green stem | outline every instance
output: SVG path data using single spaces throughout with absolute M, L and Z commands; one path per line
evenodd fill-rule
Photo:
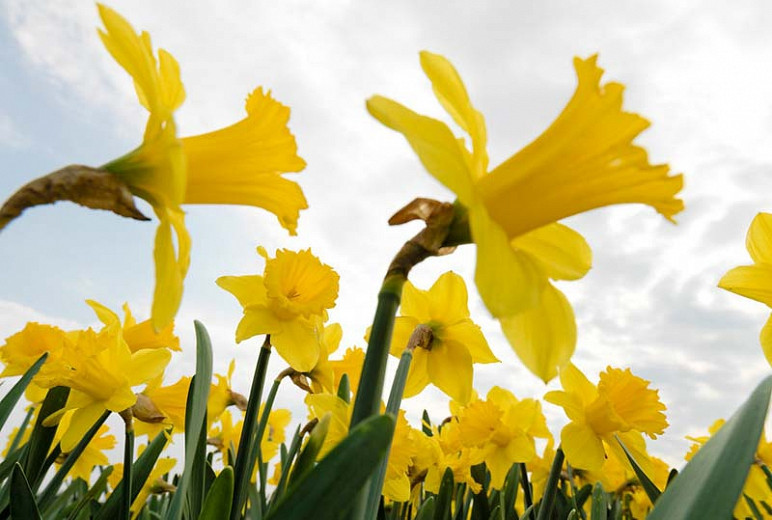
M 121 518 L 125 520 L 130 520 L 131 516 L 130 510 L 132 501 L 132 474 L 134 446 L 134 436 L 133 425 L 127 421 L 125 431 L 125 445 L 124 454 L 123 479 L 122 508 L 122 513 Z
M 352 428 L 357 424 L 367 418 L 378 413 L 381 399 L 389 350 L 396 312 L 400 302 L 402 287 L 407 279 L 405 275 L 395 274 L 385 278 L 378 296 L 378 302 L 372 326 L 369 340 L 353 410 L 350 426 Z
M 231 513 L 231 520 L 238 520 L 241 516 L 242 510 L 246 500 L 247 490 L 250 480 L 254 459 L 250 457 L 256 432 L 258 415 L 264 382 L 271 351 L 270 336 L 268 334 L 261 348 L 253 378 L 248 404 L 244 419 L 234 470 L 234 492 Z
M 530 485 L 528 478 L 527 469 L 525 463 L 519 463 L 521 484 L 523 489 L 524 495 L 524 505 L 526 510 L 533 505 L 533 500 Z M 534 520 L 533 511 L 532 509 L 528 516 L 530 520 Z
M 555 455 L 541 503 L 537 520 L 547 520 L 551 517 L 557 491 L 557 487 L 564 460 L 564 454 L 560 445 L 556 451 Z
M 258 461 L 259 482 L 261 483 L 260 495 L 263 508 L 266 504 L 265 493 L 265 486 L 266 476 L 264 471 L 261 451 L 260 449 L 262 438 L 266 429 L 270 413 L 281 382 L 284 376 L 283 374 L 274 380 L 268 395 L 266 401 L 257 429 L 256 436 L 249 461 Z M 250 476 L 252 472 L 251 463 L 248 468 Z
M 408 348 L 403 351 L 392 385 L 390 394 L 386 409 L 386 413 L 391 414 L 397 417 L 403 395 L 409 369 L 413 355 L 412 349 Z M 390 443 L 384 456 L 370 482 L 364 514 L 361 518 L 376 518 L 385 477 L 388 461 L 390 449 Z

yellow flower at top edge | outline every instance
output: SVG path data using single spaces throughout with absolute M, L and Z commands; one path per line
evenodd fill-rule
M 125 19 L 108 7 L 98 4 L 99 14 L 105 27 L 99 34 L 107 50 L 132 78 L 139 101 L 150 112 L 142 144 L 131 152 L 103 166 L 127 185 L 133 194 L 150 202 L 160 222 L 155 239 L 154 255 L 156 278 L 152 309 L 152 325 L 155 330 L 162 330 L 173 320 L 181 301 L 183 284 L 190 262 L 191 240 L 185 225 L 182 204 L 241 204 L 261 207 L 275 214 L 284 228 L 294 235 L 300 210 L 308 207 L 299 185 L 280 176 L 286 172 L 300 172 L 306 164 L 298 155 L 295 140 L 288 128 L 289 108 L 276 101 L 259 87 L 248 96 L 246 103 L 246 118 L 221 130 L 185 139 L 178 139 L 173 114 L 186 98 L 178 63 L 171 54 L 160 48 L 155 56 L 148 32 L 137 33 Z
M 646 472 L 649 462 L 648 454 L 637 449 L 638 444 L 635 439 L 636 432 L 644 433 L 653 439 L 662 434 L 668 425 L 664 412 L 666 407 L 659 399 L 658 390 L 649 388 L 649 382 L 633 375 L 629 369 L 624 370 L 610 367 L 600 374 L 600 379 L 596 388 L 573 364 L 568 364 L 560 370 L 560 379 L 563 390 L 548 392 L 544 397 L 546 401 L 562 407 L 571 422 L 561 431 L 561 444 L 567 460 L 574 467 L 591 471 L 600 471 L 606 456 L 606 447 L 615 451 L 618 459 L 624 461 L 628 459 L 614 437 L 618 436 Z
M 299 372 L 310 372 L 318 362 L 320 355 L 320 333 L 329 308 L 333 308 L 338 294 L 339 276 L 331 267 L 323 263 L 308 250 L 295 251 L 277 250 L 275 258 L 270 258 L 264 248 L 258 247 L 258 253 L 265 258 L 265 267 L 263 275 L 233 276 L 224 276 L 217 279 L 218 285 L 235 296 L 244 309 L 244 315 L 236 330 L 236 343 L 260 334 L 270 334 L 272 344 L 283 359 Z
M 576 325 L 570 303 L 548 280 L 574 280 L 583 277 L 591 266 L 591 251 L 581 235 L 556 221 L 581 212 L 615 203 L 647 203 L 669 220 L 684 207 L 682 201 L 674 197 L 682 187 L 682 175 L 668 176 L 668 165 L 650 165 L 645 150 L 631 143 L 650 123 L 641 117 L 621 110 L 623 86 L 617 83 L 600 84 L 602 70 L 596 64 L 596 56 L 574 60 L 579 82 L 575 93 L 559 117 L 539 138 L 489 172 L 484 117 L 472 105 L 465 87 L 453 65 L 442 56 L 424 51 L 420 56 L 422 66 L 441 105 L 471 140 L 470 149 L 441 121 L 421 115 L 389 99 L 377 95 L 366 101 L 369 112 L 383 124 L 403 134 L 430 174 L 455 193 L 468 212 L 471 237 L 477 246 L 476 285 L 485 305 L 500 322 L 504 332 L 520 359 L 534 373 L 547 382 L 557 375 L 557 369 L 569 361 L 576 344 Z
M 724 289 L 765 304 L 772 308 L 772 214 L 766 213 L 758 213 L 753 220 L 748 230 L 746 238 L 746 247 L 753 261 L 753 265 L 735 267 L 726 273 L 719 282 L 718 286 Z M 760 333 L 760 341 L 763 352 L 768 362 L 772 366 L 772 316 L 771 314 Z
M 439 277 L 429 290 L 420 290 L 408 281 L 403 288 L 400 316 L 396 317 L 390 350 L 391 355 L 400 357 L 416 327 L 421 324 L 429 326 L 432 331 L 432 340 L 428 348 L 415 348 L 405 386 L 404 397 L 417 396 L 430 382 L 452 398 L 464 404 L 472 397 L 473 363 L 494 363 L 499 361 L 492 353 L 479 327 L 471 320 L 467 304 L 468 297 L 465 283 L 460 276 L 452 272 L 447 272 Z

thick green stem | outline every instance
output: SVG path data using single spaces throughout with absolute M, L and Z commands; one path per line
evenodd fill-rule
M 261 501 L 261 507 L 265 507 L 265 487 L 266 477 L 263 465 L 262 457 L 260 448 L 263 435 L 267 426 L 269 416 L 282 379 L 287 371 L 286 371 L 274 380 L 266 401 L 257 429 L 255 440 L 250 457 L 250 461 L 258 461 L 259 482 L 261 483 L 260 495 Z M 252 469 L 251 464 L 248 471 L 251 476 Z
M 257 420 L 268 363 L 271 351 L 270 336 L 267 335 L 261 348 L 253 378 L 248 404 L 244 419 L 234 471 L 234 492 L 231 513 L 231 520 L 238 520 L 241 516 L 242 510 L 246 501 L 247 491 L 251 476 L 254 460 L 251 456 L 255 438 L 257 425 Z
M 378 298 L 378 303 L 372 327 L 353 410 L 350 427 L 354 426 L 363 420 L 379 412 L 380 402 L 384 383 L 385 371 L 389 350 L 396 312 L 400 302 L 402 286 L 406 280 L 406 275 L 398 273 L 386 277 L 382 285 Z
M 546 520 L 551 518 L 557 492 L 557 488 L 564 460 L 564 454 L 561 447 L 557 448 L 552 465 L 539 510 L 537 520 Z

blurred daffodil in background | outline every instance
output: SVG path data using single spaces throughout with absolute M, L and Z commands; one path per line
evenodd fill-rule
M 645 150 L 631 143 L 649 124 L 643 117 L 621 110 L 623 86 L 617 83 L 600 84 L 602 70 L 596 64 L 596 57 L 573 60 L 579 82 L 575 93 L 557 119 L 539 138 L 492 170 L 488 164 L 486 127 L 482 114 L 474 108 L 458 72 L 445 57 L 424 51 L 420 55 L 421 64 L 441 105 L 470 139 L 470 146 L 456 136 L 444 122 L 417 113 L 383 96 L 374 96 L 367 101 L 368 111 L 383 124 L 403 134 L 429 173 L 453 192 L 467 213 L 471 239 L 477 246 L 476 285 L 486 306 L 500 322 L 504 332 L 521 361 L 535 374 L 547 382 L 556 376 L 558 368 L 569 362 L 577 341 L 574 313 L 567 299 L 548 280 L 575 280 L 585 275 L 591 266 L 591 250 L 581 235 L 557 221 L 566 217 L 606 205 L 635 202 L 648 204 L 670 221 L 684 206 L 675 196 L 682 188 L 682 176 L 669 174 L 668 165 L 650 165 Z

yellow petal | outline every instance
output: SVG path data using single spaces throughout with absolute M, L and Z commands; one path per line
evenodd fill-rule
M 400 315 L 415 319 L 420 323 L 429 323 L 433 318 L 431 311 L 430 291 L 423 290 L 416 287 L 408 280 L 403 286 L 400 304 Z
M 741 266 L 732 269 L 723 276 L 719 282 L 718 286 L 722 288 L 748 298 L 758 301 L 772 307 L 772 265 L 760 264 L 761 265 Z
M 95 402 L 84 408 L 81 408 L 75 411 L 71 418 L 69 427 L 60 441 L 62 453 L 69 453 L 77 444 L 91 427 L 106 410 L 103 402 Z
M 445 124 L 435 119 L 420 115 L 396 102 L 381 96 L 374 96 L 367 100 L 367 108 L 370 114 L 386 126 L 403 134 L 429 173 L 449 189 L 454 192 L 461 202 L 468 206 L 472 199 L 472 180 L 464 154 L 455 137 Z
M 468 403 L 472 395 L 473 369 L 472 357 L 464 346 L 453 341 L 443 341 L 438 344 L 433 343 L 427 359 L 427 369 L 430 381 L 447 395 L 463 404 Z
M 180 211 L 172 210 L 157 213 L 161 220 L 156 234 L 154 254 L 156 273 L 156 282 L 151 313 L 153 326 L 156 331 L 162 330 L 172 322 L 181 302 L 183 287 L 183 281 L 189 265 L 191 241 L 184 222 L 184 214 Z M 172 229 L 176 235 L 177 247 L 176 251 L 172 236 Z
M 317 334 L 311 322 L 303 319 L 295 319 L 283 322 L 281 331 L 271 335 L 271 342 L 279 354 L 291 367 L 300 372 L 310 372 L 319 360 L 320 350 Z
M 469 320 L 465 320 L 444 327 L 442 333 L 444 338 L 463 344 L 467 349 L 471 355 L 474 363 L 493 363 L 500 362 L 491 351 L 487 341 L 478 325 Z
M 247 307 L 242 318 L 237 327 L 236 334 L 236 342 L 239 343 L 244 340 L 260 334 L 274 334 L 282 331 L 282 322 L 265 306 L 256 305 Z
M 561 391 L 549 391 L 544 396 L 544 400 L 555 405 L 563 407 L 566 414 L 572 421 L 584 421 L 584 407 L 582 402 L 577 393 Z
M 567 460 L 573 467 L 590 471 L 601 471 L 605 457 L 605 452 L 602 441 L 594 433 L 589 427 L 572 422 L 565 426 L 561 433 L 561 438 L 562 448 L 565 453 Z
M 429 290 L 429 311 L 430 319 L 444 323 L 452 323 L 469 318 L 468 301 L 468 296 L 466 286 L 462 277 L 451 271 L 443 274 L 438 278 Z
M 592 259 L 592 251 L 582 235 L 567 226 L 557 223 L 552 223 L 522 235 L 512 240 L 512 246 L 528 253 L 536 259 L 539 265 L 550 278 L 561 280 L 574 280 L 584 277 L 591 267 Z
M 569 362 L 576 346 L 576 324 L 572 308 L 563 294 L 549 284 L 542 295 L 540 304 L 536 307 L 511 317 L 501 319 L 501 326 L 511 346 L 525 366 L 544 381 L 548 382 L 558 374 L 558 369 Z
M 573 363 L 569 363 L 560 369 L 560 378 L 561 384 L 566 391 L 577 395 L 583 404 L 587 405 L 596 399 L 598 395 L 597 389 L 577 367 Z
M 760 341 L 764 355 L 769 364 L 772 365 L 772 314 L 761 330 L 760 335 Z
M 118 315 L 107 307 L 100 303 L 93 300 L 86 300 L 86 303 L 93 309 L 96 314 L 98 319 L 106 326 L 120 324 L 120 319 Z
M 405 398 L 411 397 L 419 394 L 430 382 L 427 365 L 429 356 L 429 352 L 421 348 L 419 348 L 414 351 L 403 394 Z
M 633 145 L 633 140 L 650 124 L 643 117 L 622 110 L 623 86 L 617 83 L 599 84 L 603 70 L 596 65 L 597 56 L 584 60 L 574 59 L 578 80 L 576 92 L 561 114 L 541 136 L 478 181 L 477 188 L 493 218 L 505 229 L 510 239 L 569 216 L 603 206 L 624 203 L 641 203 L 649 205 L 669 220 L 683 209 L 683 202 L 675 197 L 683 186 L 682 175 L 670 176 L 668 165 L 650 165 L 645 149 Z
M 244 276 L 221 276 L 216 280 L 216 284 L 236 297 L 239 302 L 243 307 L 247 307 L 248 305 L 263 304 L 267 301 L 266 291 L 263 281 L 263 277 L 258 275 L 246 275 Z
M 169 350 L 165 349 L 145 349 L 132 353 L 130 365 L 126 368 L 130 386 L 134 386 L 150 380 L 161 374 L 171 359 L 171 354 Z
M 487 140 L 484 119 L 483 115 L 473 107 L 465 87 L 458 73 L 452 64 L 443 56 L 425 51 L 421 51 L 420 56 L 421 65 L 425 73 L 432 83 L 433 90 L 438 100 L 455 121 L 472 138 L 473 160 L 472 171 L 475 177 L 481 176 L 487 172 L 488 160 L 486 149 Z
M 761 263 L 772 264 L 772 214 L 766 213 L 758 213 L 754 218 L 748 230 L 746 238 L 746 247 L 755 264 Z
M 513 249 L 505 233 L 488 215 L 483 206 L 469 207 L 469 217 L 472 236 L 477 246 L 477 255 L 475 281 L 482 300 L 494 317 L 500 318 L 513 315 L 533 307 L 537 304 L 547 282 L 546 276 L 529 256 Z

